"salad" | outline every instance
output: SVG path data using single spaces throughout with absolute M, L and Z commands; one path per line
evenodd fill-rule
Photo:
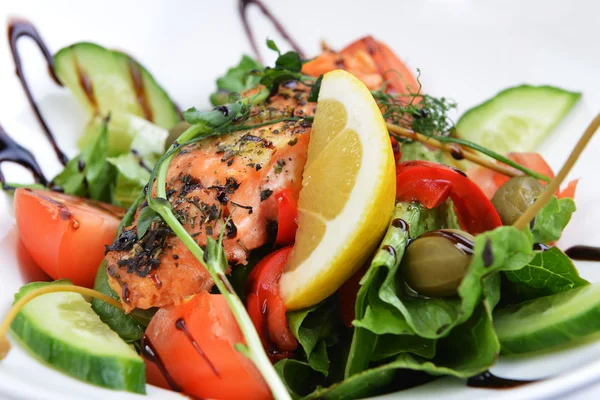
M 274 67 L 246 55 L 216 81 L 211 110 L 188 108 L 182 113 L 151 73 L 128 54 L 83 41 L 50 54 L 34 26 L 15 20 L 8 31 L 18 72 L 21 68 L 16 41 L 24 35 L 35 39 L 47 57 L 55 81 L 69 89 L 90 115 L 78 145 L 81 153 L 70 159 L 59 149 L 41 117 L 22 74 L 18 75 L 64 170 L 47 180 L 32 154 L 0 129 L 4 161 L 18 162 L 31 170 L 36 184 L 13 184 L 0 174 L 5 193 L 13 197 L 19 235 L 29 254 L 54 281 L 29 283 L 16 292 L 14 304 L 0 324 L 0 361 L 11 350 L 8 334 L 54 368 L 90 384 L 144 394 L 148 383 L 204 399 L 355 399 L 401 390 L 447 375 L 465 379 L 473 387 L 511 387 L 529 383 L 495 377 L 488 372 L 500 355 L 535 353 L 585 339 L 600 330 L 600 287 L 581 278 L 571 259 L 598 259 L 599 249 L 577 246 L 564 251 L 554 246 L 575 210 L 576 182 L 564 179 L 600 124 L 600 115 L 592 122 L 557 175 L 534 148 L 578 102 L 582 94 L 551 86 L 520 85 L 508 88 L 463 114 L 455 124 L 449 116 L 458 106 L 448 98 L 430 96 L 421 85 L 421 72 L 404 64 L 386 44 L 368 35 L 337 51 L 324 45 L 321 53 L 308 59 L 299 50 L 283 52 L 274 41 L 268 39 L 265 46 L 278 54 Z

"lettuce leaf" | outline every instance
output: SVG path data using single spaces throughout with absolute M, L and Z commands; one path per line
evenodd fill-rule
M 95 138 L 82 151 L 79 155 L 69 161 L 62 172 L 55 177 L 52 181 L 53 185 L 61 187 L 65 193 L 78 196 L 106 202 L 111 202 L 111 193 L 115 172 L 111 165 L 106 162 L 106 158 L 108 154 L 108 126 L 109 120 L 107 117 L 98 127 L 98 132 Z
M 534 243 L 550 243 L 559 239 L 564 229 L 570 220 L 573 212 L 576 210 L 575 202 L 569 198 L 565 198 L 559 199 L 554 195 L 551 200 L 545 205 L 535 218 L 532 230 L 533 239 Z
M 287 317 L 290 329 L 292 333 L 296 338 L 304 351 L 304 356 L 311 368 L 328 377 L 330 362 L 327 348 L 337 343 L 336 331 L 340 328 L 339 315 L 337 305 L 337 298 L 334 296 L 313 307 L 303 310 L 288 312 Z
M 544 251 L 537 252 L 533 260 L 523 268 L 518 270 L 504 272 L 506 277 L 510 283 L 505 291 L 506 295 L 510 296 L 511 302 L 519 302 L 553 294 L 569 290 L 589 284 L 588 281 L 580 277 L 578 272 L 570 258 L 559 249 L 554 246 Z

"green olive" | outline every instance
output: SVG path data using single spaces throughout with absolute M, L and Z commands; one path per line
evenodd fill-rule
M 521 176 L 511 178 L 498 189 L 492 199 L 492 203 L 497 211 L 504 225 L 512 225 L 526 210 L 543 191 L 543 187 L 538 180 L 529 176 Z
M 462 231 L 451 229 L 445 229 L 425 233 L 410 243 L 406 250 L 402 260 L 401 267 L 402 274 L 407 284 L 419 294 L 429 297 L 446 297 L 455 295 L 471 260 L 474 236 Z
M 188 122 L 184 121 L 181 121 L 178 123 L 169 130 L 169 133 L 165 143 L 165 151 L 169 148 L 174 141 L 186 130 L 191 126 Z

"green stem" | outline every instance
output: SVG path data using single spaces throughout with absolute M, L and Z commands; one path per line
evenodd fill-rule
M 287 400 L 291 398 L 286 388 L 275 370 L 263 348 L 260 338 L 242 302 L 235 292 L 231 289 L 231 285 L 226 276 L 218 265 L 223 261 L 226 265 L 226 260 L 217 259 L 216 266 L 206 262 L 204 252 L 192 237 L 181 224 L 166 201 L 166 177 L 169 165 L 179 146 L 172 146 L 163 157 L 162 161 L 153 172 L 150 182 L 150 186 L 156 177 L 156 198 L 152 196 L 152 191 L 149 187 L 147 197 L 148 205 L 157 212 L 184 244 L 187 248 L 207 270 L 220 292 L 226 300 L 244 336 L 248 350 L 243 352 L 254 364 L 265 380 L 276 400 Z M 191 141 L 197 134 L 208 133 L 206 127 L 201 125 L 194 125 L 184 132 L 176 142 L 185 143 Z
M 552 181 L 549 177 L 527 168 L 487 148 L 473 142 L 464 139 L 441 136 L 434 136 L 435 139 L 443 143 L 456 143 L 473 149 L 507 165 L 508 165 L 520 171 L 537 179 L 548 182 Z

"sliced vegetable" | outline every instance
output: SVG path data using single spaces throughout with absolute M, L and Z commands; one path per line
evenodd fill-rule
M 491 99 L 469 110 L 461 117 L 456 125 L 457 135 L 463 138 L 493 149 L 497 152 L 502 154 L 512 151 L 522 152 L 533 151 L 538 143 L 560 122 L 581 97 L 581 93 L 568 91 L 557 87 L 522 85 L 506 89 L 499 93 Z
M 410 161 L 398 164 L 396 179 L 397 184 L 396 199 L 404 202 L 418 201 L 428 208 L 435 208 L 450 198 L 454 204 L 461 227 L 470 233 L 475 235 L 502 225 L 501 221 L 494 207 L 475 183 L 470 180 L 461 172 L 445 165 L 426 161 Z
M 280 192 L 275 195 L 278 207 L 278 225 L 275 245 L 282 246 L 294 244 L 297 227 L 298 218 L 297 199 L 295 198 L 292 190 L 288 188 Z
M 511 306 L 498 310 L 494 314 L 494 325 L 500 341 L 502 354 L 518 354 L 534 352 L 551 348 L 574 341 L 582 339 L 600 330 L 600 285 L 593 285 L 584 286 Z
M 107 114 L 111 117 L 108 126 L 108 156 L 112 157 L 121 154 L 128 153 L 132 149 L 143 155 L 150 154 L 162 155 L 168 135 L 167 129 L 148 121 L 142 117 L 114 109 Z M 103 115 L 98 114 L 93 116 L 86 126 L 83 134 L 79 139 L 77 143 L 79 148 L 83 150 L 98 136 L 98 129 L 104 119 Z
M 286 318 L 286 308 L 279 294 L 279 280 L 292 249 L 291 245 L 273 252 L 260 261 L 251 272 L 246 283 L 246 306 L 251 319 L 261 338 L 262 343 L 271 359 L 279 359 L 291 356 L 290 352 L 296 349 L 298 343 L 288 328 L 288 322 Z
M 21 341 L 45 362 L 69 375 L 92 384 L 113 389 L 124 390 L 139 393 L 145 393 L 145 371 L 143 359 L 97 316 L 81 294 L 68 292 L 55 292 L 41 295 L 27 302 L 12 323 L 11 328 Z M 63 280 L 50 283 L 35 282 L 22 287 L 15 296 L 15 302 L 36 290 L 47 286 L 70 285 L 69 281 Z
M 179 121 L 177 108 L 166 93 L 157 83 L 149 72 L 140 64 L 125 53 L 109 50 L 93 43 L 81 42 L 62 49 L 54 56 L 55 72 L 62 83 L 70 89 L 92 115 L 98 114 L 105 115 L 112 111 L 125 112 L 141 117 L 166 129 L 170 128 Z
M 98 266 L 104 257 L 104 245 L 111 244 L 125 210 L 107 204 L 54 192 L 36 189 L 19 188 L 15 192 L 15 214 L 21 240 L 36 263 L 53 279 L 67 278 L 79 286 L 92 287 Z
M 216 295 L 202 292 L 179 304 L 160 309 L 153 318 L 146 332 L 146 345 L 151 344 L 161 361 L 173 384 L 186 393 L 199 398 L 238 399 L 272 399 L 271 392 L 259 372 L 248 358 L 236 349 L 236 345 L 244 343 L 244 338 L 231 311 L 222 295 Z M 150 382 L 159 384 L 162 382 Z

